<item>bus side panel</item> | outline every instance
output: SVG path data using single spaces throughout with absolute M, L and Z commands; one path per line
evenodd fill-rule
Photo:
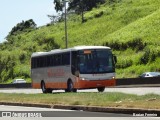
M 78 82 L 73 82 L 74 88 L 79 89 L 84 89 L 93 88 L 102 87 L 115 86 L 116 84 L 116 83 L 115 79 L 111 80 L 93 80 L 95 81 L 91 80 L 78 80 Z M 47 82 L 46 84 L 45 82 L 46 88 L 59 89 L 66 89 L 67 87 L 67 83 L 65 82 Z M 37 89 L 41 88 L 41 87 L 40 83 L 32 83 L 32 87 Z
M 42 88 L 41 87 L 40 83 L 33 83 L 32 81 L 32 88 L 38 89 Z
M 71 79 L 74 85 L 75 81 L 75 77 L 71 74 L 71 70 L 70 65 L 66 66 L 62 66 L 56 67 L 45 68 L 32 70 L 33 73 L 34 71 L 34 74 L 32 76 L 32 87 L 35 88 L 41 88 L 41 81 L 43 80 L 45 82 L 45 86 L 46 88 L 59 89 L 66 89 L 67 87 L 67 83 L 68 79 Z

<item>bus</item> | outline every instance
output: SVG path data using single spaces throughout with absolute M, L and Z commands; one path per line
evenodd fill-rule
M 115 86 L 115 65 L 117 60 L 115 55 L 113 55 L 110 47 L 100 46 L 74 46 L 76 47 L 65 49 L 58 49 L 52 50 L 48 52 L 36 52 L 31 55 L 31 71 L 32 87 L 38 89 L 42 89 L 43 94 L 44 93 L 52 93 L 52 90 L 65 90 L 65 92 L 77 92 L 77 90 L 82 89 L 98 89 L 99 92 L 103 92 L 107 86 Z

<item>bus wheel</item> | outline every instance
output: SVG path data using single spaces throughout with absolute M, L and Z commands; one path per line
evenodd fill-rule
M 68 89 L 65 89 L 65 92 L 68 92 Z
M 106 87 L 101 87 L 97 88 L 99 92 L 104 92 L 105 88 Z
M 44 81 L 42 81 L 41 84 L 41 88 L 43 93 L 47 93 L 47 89 L 46 89 Z
M 49 88 L 47 89 L 46 90 L 45 83 L 43 80 L 41 83 L 41 88 L 43 93 L 52 93 L 52 89 Z
M 73 92 L 77 92 L 77 89 L 73 89 Z
M 77 92 L 77 89 L 74 89 L 73 83 L 70 79 L 67 84 L 67 90 L 66 88 L 65 92 Z
M 48 88 L 50 89 L 46 89 L 46 93 L 52 93 L 52 89 Z

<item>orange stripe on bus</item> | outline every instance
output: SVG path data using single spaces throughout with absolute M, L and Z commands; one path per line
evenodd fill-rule
M 41 88 L 41 87 L 40 83 L 32 83 L 32 88 L 36 88 L 37 89 Z
M 53 88 L 58 89 L 66 89 L 67 88 L 67 84 L 63 82 L 64 83 L 60 82 L 54 82 L 50 83 L 45 83 L 45 87 L 48 88 L 52 88 L 55 89 Z M 38 89 L 41 88 L 41 83 L 32 83 L 32 88 Z
M 76 83 L 75 81 L 73 84 L 74 88 L 79 89 L 95 88 L 100 87 L 115 86 L 116 84 L 116 83 L 115 79 L 109 80 L 82 80 L 78 79 Z M 45 83 L 46 88 L 65 89 L 67 88 L 67 83 L 65 82 L 47 82 L 49 83 Z M 41 83 L 32 83 L 32 87 L 35 88 L 41 88 Z
M 111 80 L 79 80 L 78 84 L 78 88 L 80 89 L 84 89 L 83 88 L 85 89 L 90 88 L 105 87 L 110 86 L 115 86 L 116 84 L 116 83 L 115 79 Z

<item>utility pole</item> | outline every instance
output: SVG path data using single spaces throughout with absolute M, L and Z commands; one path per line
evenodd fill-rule
M 84 9 L 83 0 L 80 0 L 80 6 L 82 19 L 82 23 L 84 23 Z
M 67 11 L 66 2 L 68 1 L 64 0 L 65 12 L 65 38 L 66 48 L 68 48 L 68 39 L 67 26 Z

